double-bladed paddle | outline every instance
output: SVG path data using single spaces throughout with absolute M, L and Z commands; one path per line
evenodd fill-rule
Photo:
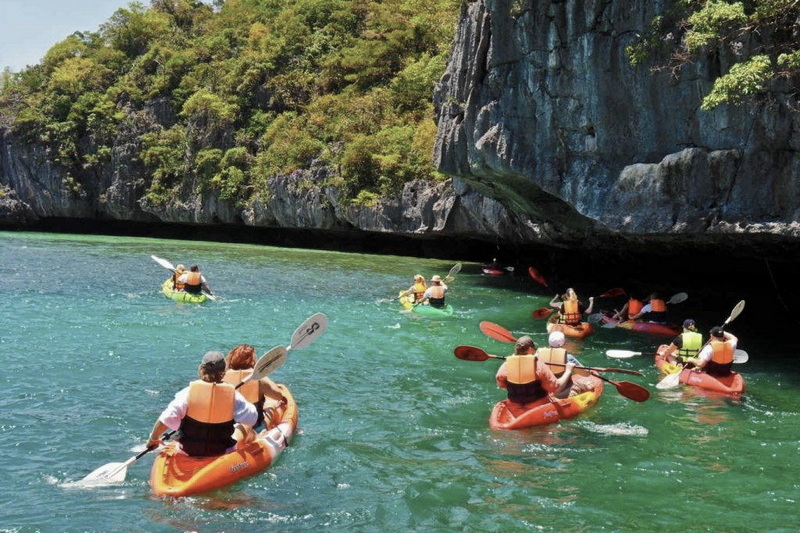
M 675 388 L 680 385 L 680 375 L 685 366 L 680 364 L 678 370 L 669 374 L 656 384 L 656 388 L 662 390 Z M 743 310 L 746 302 L 742 300 L 734 307 L 729 316 L 722 325 L 722 329 L 739 316 Z M 704 347 L 711 341 L 710 337 L 703 347 Z M 745 351 L 745 361 L 750 358 L 748 357 Z M 734 363 L 736 359 L 736 356 L 734 352 Z
M 589 371 L 598 378 L 615 386 L 619 393 L 627 398 L 639 402 L 645 402 L 650 396 L 649 391 L 645 388 L 632 382 L 611 380 L 599 374 L 599 372 L 616 372 L 637 375 L 642 374 L 633 370 L 614 368 L 605 368 L 587 367 L 576 365 L 575 368 L 581 369 Z M 490 359 L 498 359 L 505 360 L 504 356 L 491 355 L 479 348 L 471 346 L 459 346 L 454 349 L 454 353 L 456 357 L 463 360 L 476 361 L 484 361 Z M 557 363 L 546 363 L 552 366 L 567 366 Z
M 173 275 L 176 271 L 176 268 L 170 262 L 165 259 L 158 257 L 154 255 L 151 255 L 151 258 L 157 263 L 163 267 L 173 272 Z M 216 300 L 216 297 L 212 294 L 204 290 L 203 293 L 208 299 L 212 300 Z
M 270 374 L 285 363 L 288 351 L 292 349 L 301 349 L 309 345 L 320 335 L 324 332 L 327 326 L 327 317 L 322 313 L 318 313 L 308 318 L 293 332 L 290 347 L 278 346 L 274 347 L 256 361 L 253 372 L 237 385 L 237 389 L 252 379 L 258 380 Z M 127 468 L 156 447 L 152 446 L 147 448 L 138 454 L 122 463 L 109 463 L 98 468 L 79 481 L 70 485 L 76 486 L 95 486 L 123 482 L 126 476 Z M 171 431 L 163 435 L 162 440 L 166 440 L 173 436 L 176 431 Z
M 612 349 L 605 351 L 608 357 L 620 359 L 633 357 L 638 355 L 642 355 L 642 352 L 617 349 Z M 736 364 L 746 363 L 749 359 L 749 354 L 744 350 L 740 349 L 736 349 L 734 353 L 733 363 Z

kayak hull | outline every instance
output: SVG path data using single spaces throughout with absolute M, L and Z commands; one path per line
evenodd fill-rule
M 712 376 L 704 372 L 696 372 L 689 369 L 680 370 L 679 383 L 705 390 L 730 395 L 739 395 L 745 392 L 745 381 L 741 374 L 733 370 L 729 376 L 721 377 Z M 667 361 L 665 357 L 660 355 L 667 347 L 667 345 L 661 345 L 658 350 L 655 356 L 655 362 L 656 366 L 663 376 L 674 373 L 679 370 L 679 365 Z
M 621 328 L 644 333 L 667 336 L 676 336 L 682 331 L 678 325 L 664 324 L 642 321 L 633 321 L 629 320 L 621 322 L 617 322 L 608 316 L 603 316 L 603 322 L 607 324 L 614 324 L 616 328 Z
M 287 399 L 287 404 L 279 407 L 272 423 L 258 434 L 255 440 L 247 444 L 241 449 L 216 457 L 190 457 L 179 452 L 175 443 L 167 444 L 156 457 L 151 470 L 150 485 L 154 494 L 161 496 L 180 497 L 203 493 L 225 487 L 245 478 L 258 474 L 268 468 L 288 445 L 296 429 L 298 414 L 295 400 L 284 385 L 279 385 L 283 394 Z
M 427 305 L 419 304 L 421 305 L 412 305 L 411 310 L 412 313 L 422 316 L 435 318 L 450 317 L 453 315 L 454 311 L 453 307 L 447 304 L 442 308 L 438 308 Z
M 168 278 L 162 285 L 162 294 L 169 299 L 177 302 L 186 303 L 202 303 L 207 300 L 207 296 L 204 294 L 195 294 L 182 291 L 172 290 L 172 279 Z
M 552 424 L 564 419 L 574 418 L 591 408 L 598 402 L 603 390 L 603 381 L 594 375 L 580 378 L 592 381 L 593 388 L 586 392 L 567 398 L 554 398 L 549 396 L 522 406 L 511 404 L 507 399 L 496 403 L 489 417 L 489 424 L 492 429 L 499 430 L 514 430 Z
M 547 332 L 551 333 L 555 331 L 562 331 L 566 337 L 582 339 L 593 333 L 594 329 L 591 323 L 587 322 L 582 322 L 578 325 L 570 325 L 557 323 L 558 316 L 555 312 L 547 322 L 546 327 Z

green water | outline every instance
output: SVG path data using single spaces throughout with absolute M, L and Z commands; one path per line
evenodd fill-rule
M 504 393 L 494 386 L 497 361 L 469 362 L 454 358 L 453 347 L 466 343 L 505 355 L 511 346 L 483 336 L 477 324 L 486 319 L 544 342 L 544 324 L 529 315 L 551 299 L 525 277 L 486 278 L 469 262 L 451 285 L 448 301 L 456 310 L 453 318 L 433 320 L 402 313 L 393 296 L 410 285 L 414 273 L 445 275 L 455 262 L 184 241 L 0 232 L 0 346 L 3 362 L 0 420 L 0 532 L 144 532 L 361 531 L 365 532 L 608 531 L 799 531 L 797 465 L 800 429 L 800 376 L 790 361 L 797 347 L 741 338 L 751 360 L 739 366 L 749 389 L 742 400 L 705 396 L 688 389 L 656 391 L 658 377 L 649 355 L 620 360 L 604 355 L 609 347 L 652 352 L 663 338 L 604 328 L 584 341 L 571 341 L 569 347 L 586 365 L 637 369 L 645 376 L 608 375 L 647 386 L 653 396 L 645 403 L 632 402 L 608 384 L 597 407 L 581 417 L 552 426 L 516 432 L 496 432 L 488 429 L 487 414 Z M 176 500 L 155 499 L 148 490 L 150 454 L 131 465 L 123 485 L 82 490 L 65 486 L 106 463 L 124 461 L 140 450 L 156 417 L 175 392 L 194 377 L 200 356 L 209 349 L 227 350 L 239 343 L 253 344 L 260 353 L 289 341 L 293 330 L 316 311 L 328 315 L 328 329 L 312 346 L 290 353 L 288 362 L 271 376 L 290 387 L 300 406 L 299 433 L 275 466 L 264 473 L 212 494 Z M 150 259 L 151 253 L 182 264 L 199 263 L 220 300 L 199 305 L 171 303 L 157 291 L 169 273 Z M 747 327 L 747 309 L 730 330 Z

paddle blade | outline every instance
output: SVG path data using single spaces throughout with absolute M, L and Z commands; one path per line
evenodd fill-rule
M 687 300 L 688 298 L 688 294 L 684 292 L 682 292 L 674 295 L 665 303 L 670 304 L 676 304 L 681 303 Z
M 486 335 L 496 340 L 503 342 L 516 342 L 516 339 L 510 331 L 494 323 L 486 321 L 482 321 L 479 325 L 480 330 Z
M 656 384 L 656 388 L 660 390 L 664 390 L 673 389 L 680 385 L 680 378 L 681 370 L 668 375 Z
M 544 287 L 548 287 L 546 280 L 539 272 L 535 267 L 531 266 L 528 269 L 528 273 L 531 278 Z
M 730 315 L 726 320 L 723 325 L 724 326 L 731 322 L 739 316 L 743 310 L 745 306 L 745 302 L 746 301 L 742 300 L 735 306 Z
M 470 361 L 484 361 L 490 358 L 488 354 L 482 349 L 472 346 L 461 345 L 463 346 L 458 346 L 454 349 L 454 353 L 457 358 Z
M 175 267 L 168 261 L 162 258 L 160 258 L 154 255 L 151 255 L 151 258 L 157 263 L 163 267 L 174 272 L 175 271 Z
M 631 351 L 627 350 L 620 350 L 613 349 L 605 351 L 607 356 L 613 358 L 628 358 L 639 355 L 642 355 L 642 352 Z
M 608 298 L 625 295 L 626 293 L 624 289 L 620 288 L 612 288 L 600 295 L 598 296 L 601 298 Z
M 325 314 L 321 313 L 317 313 L 308 318 L 304 323 L 299 326 L 293 334 L 291 339 L 291 343 L 288 349 L 300 349 L 309 345 L 324 332 L 327 326 L 327 318 Z
M 109 463 L 98 468 L 79 481 L 73 484 L 77 486 L 93 486 L 107 484 L 120 483 L 125 481 L 128 463 L 118 463 Z
M 646 388 L 631 382 L 623 381 L 621 382 L 614 382 L 614 384 L 621 395 L 634 401 L 639 402 L 643 402 L 649 399 L 650 393 Z
M 450 278 L 452 280 L 455 276 L 457 274 L 461 271 L 462 265 L 461 263 L 456 263 L 450 270 L 447 275 L 446 278 Z
M 593 325 L 597 326 L 602 324 L 603 322 L 603 316 L 605 316 L 601 313 L 594 313 L 587 316 L 587 321 Z
M 258 380 L 276 370 L 286 362 L 287 354 L 287 348 L 280 346 L 276 346 L 261 357 L 256 363 L 253 373 L 240 383 L 237 388 L 252 379 Z
M 745 351 L 740 349 L 736 349 L 734 353 L 733 363 L 737 364 L 746 363 L 749 359 L 749 354 Z
M 542 319 L 548 317 L 555 310 L 551 308 L 538 308 L 538 309 L 533 310 L 532 315 L 534 319 Z

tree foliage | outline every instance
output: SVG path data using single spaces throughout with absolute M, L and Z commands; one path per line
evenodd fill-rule
M 0 89 L 0 119 L 23 138 L 50 145 L 73 177 L 107 162 L 117 129 L 138 121 L 132 117 L 151 116 L 137 132 L 140 149 L 138 156 L 149 172 L 146 201 L 162 205 L 189 183 L 218 192 L 221 197 L 242 205 L 265 190 L 268 178 L 322 162 L 341 172 L 342 187 L 353 199 L 393 193 L 408 179 L 438 179 L 431 160 L 435 130 L 431 98 L 435 82 L 442 75 L 457 21 L 459 3 L 454 0 L 214 0 L 152 0 L 148 6 L 136 1 L 117 11 L 95 32 L 73 34 L 51 48 L 40 63 L 17 73 L 4 72 Z
M 632 64 L 641 64 L 645 61 L 655 61 L 655 70 L 670 69 L 677 77 L 683 68 L 703 57 L 714 57 L 722 69 L 702 103 L 702 109 L 711 110 L 722 104 L 741 105 L 767 96 L 780 83 L 792 88 L 797 88 L 800 65 L 800 2 L 793 0 L 682 0 L 668 13 L 653 20 L 650 30 L 639 37 L 639 41 L 627 49 Z

